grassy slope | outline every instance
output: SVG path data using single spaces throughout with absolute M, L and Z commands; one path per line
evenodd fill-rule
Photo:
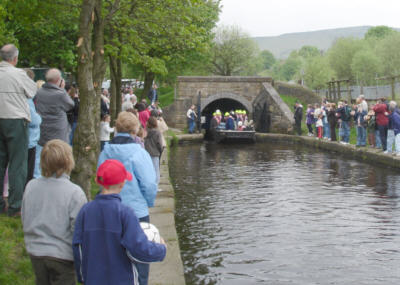
M 11 218 L 1 215 L 0 220 L 0 284 L 8 285 L 25 285 L 34 284 L 34 277 L 32 268 L 29 257 L 26 251 L 23 238 L 22 225 L 20 218 Z
M 29 256 L 26 251 L 23 237 L 22 224 L 20 218 L 10 218 L 4 215 L 0 215 L 0 284 L 5 285 L 31 285 L 35 284 L 34 279 L 34 275 Z M 92 183 L 91 195 L 93 199 L 99 191 L 99 187 L 94 183 Z
M 158 87 L 158 91 L 160 106 L 162 108 L 171 105 L 174 101 L 174 88 L 172 87 L 160 87 L 159 89 Z M 136 92 L 137 97 L 140 98 L 142 94 L 143 89 L 137 89 Z

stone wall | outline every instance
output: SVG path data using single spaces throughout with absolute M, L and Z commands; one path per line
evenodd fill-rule
M 201 106 L 201 111 L 209 104 L 215 100 L 224 99 L 230 99 L 241 103 L 249 112 L 249 118 L 253 118 L 254 105 L 257 98 L 264 96 L 270 109 L 271 123 L 271 131 L 285 133 L 291 132 L 293 121 L 293 115 L 287 106 L 281 99 L 272 86 L 273 80 L 269 77 L 230 77 L 216 76 L 214 77 L 178 77 L 177 82 L 177 100 L 170 106 L 164 110 L 166 120 L 168 125 L 175 128 L 184 129 L 187 125 L 186 113 L 192 104 L 198 105 L 199 101 Z
M 286 134 L 293 133 L 294 115 L 287 105 L 288 104 L 284 103 L 280 96 L 277 92 L 272 86 L 272 85 L 268 83 L 263 83 L 264 89 L 263 91 L 266 95 L 270 113 L 271 113 L 271 127 L 270 132 L 277 133 L 282 133 Z

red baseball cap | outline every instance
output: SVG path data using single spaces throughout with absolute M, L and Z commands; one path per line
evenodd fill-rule
M 131 181 L 133 177 L 131 173 L 126 170 L 124 166 L 120 161 L 113 159 L 108 159 L 102 163 L 99 167 L 97 171 L 97 175 L 96 182 L 103 186 L 109 186 L 119 184 L 127 180 Z

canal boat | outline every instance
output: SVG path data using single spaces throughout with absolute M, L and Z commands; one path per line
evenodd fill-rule
M 215 132 L 214 136 L 214 140 L 218 143 L 227 142 L 249 142 L 253 143 L 256 141 L 255 132 L 254 130 L 242 130 L 244 131 L 230 130 L 216 129 Z

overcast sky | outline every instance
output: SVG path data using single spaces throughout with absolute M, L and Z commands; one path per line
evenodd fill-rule
M 342 27 L 370 25 L 368 26 L 384 25 L 395 27 L 400 27 L 400 0 L 222 0 L 222 11 L 220 15 L 220 24 L 230 25 L 235 24 L 239 26 L 252 36 L 273 36 L 288 33 L 301 32 Z

